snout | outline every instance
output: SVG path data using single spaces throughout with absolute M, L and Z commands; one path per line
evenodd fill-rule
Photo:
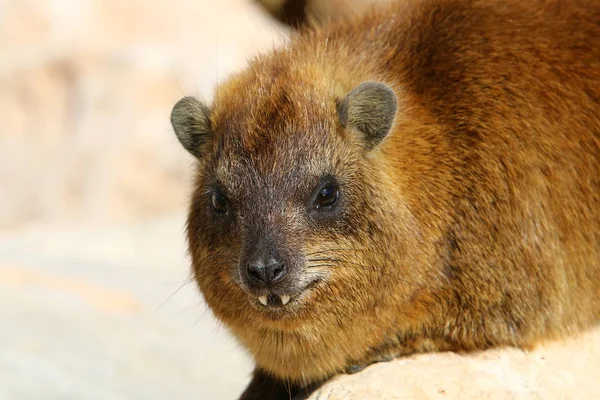
M 246 274 L 248 279 L 258 286 L 266 289 L 270 289 L 283 280 L 287 274 L 287 266 L 282 262 L 271 258 L 266 262 L 261 259 L 255 261 L 246 266 Z
M 294 305 L 299 305 L 303 297 L 301 295 L 313 281 L 315 277 L 306 273 L 304 256 L 288 243 L 282 235 L 281 230 L 263 229 L 251 234 L 247 233 L 248 237 L 240 255 L 238 267 L 241 288 L 249 295 L 250 304 L 258 310 L 279 315 L 285 310 L 291 310 Z
M 256 297 L 256 298 L 263 306 L 272 307 L 283 307 L 291 300 L 292 292 L 291 281 L 284 279 L 289 276 L 289 264 L 280 259 L 272 257 L 258 257 L 240 266 L 240 274 L 248 292 Z

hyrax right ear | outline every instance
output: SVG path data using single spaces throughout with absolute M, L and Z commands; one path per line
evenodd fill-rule
M 185 149 L 198 159 L 202 156 L 212 136 L 210 124 L 210 111 L 206 106 L 194 97 L 184 97 L 175 104 L 171 113 L 171 123 L 178 139 Z
M 386 136 L 391 130 L 397 111 L 397 99 L 393 90 L 384 83 L 368 81 L 361 84 L 354 88 L 337 106 L 338 113 L 342 126 L 358 131 L 363 137 L 365 148 L 369 150 L 377 146 Z

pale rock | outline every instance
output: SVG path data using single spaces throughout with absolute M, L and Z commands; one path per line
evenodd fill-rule
M 600 328 L 599 327 L 561 341 L 548 342 L 531 351 L 523 351 L 512 348 L 497 349 L 470 354 L 443 353 L 418 355 L 383 363 L 375 364 L 354 375 L 343 375 L 333 379 L 311 396 L 310 400 L 451 400 L 559 400 L 600 399 Z

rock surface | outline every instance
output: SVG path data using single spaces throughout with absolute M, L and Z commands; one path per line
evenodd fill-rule
M 354 400 L 377 399 L 460 400 L 471 399 L 508 400 L 563 400 L 600 399 L 600 327 L 576 337 L 546 344 L 531 352 L 525 352 L 514 349 L 491 350 L 477 354 L 461 355 L 452 353 L 426 354 L 374 365 L 355 375 L 346 375 L 336 378 L 311 396 L 311 400 Z

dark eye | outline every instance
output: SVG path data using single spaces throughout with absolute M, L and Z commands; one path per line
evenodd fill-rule
M 211 199 L 213 210 L 218 214 L 222 215 L 227 213 L 227 201 L 225 197 L 218 191 L 214 191 L 212 195 L 212 199 Z
M 339 198 L 339 190 L 337 185 L 333 183 L 329 183 L 320 189 L 314 202 L 314 208 L 318 210 L 318 209 L 329 208 L 333 207 L 337 202 Z

